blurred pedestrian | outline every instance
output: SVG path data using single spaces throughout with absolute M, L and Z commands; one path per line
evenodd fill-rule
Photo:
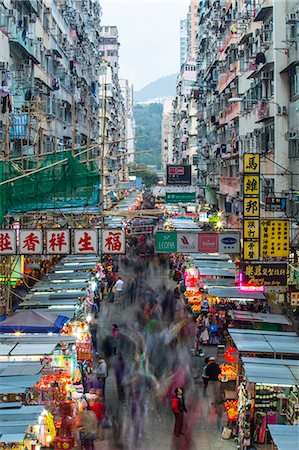
M 172 409 L 174 413 L 175 417 L 174 434 L 177 437 L 184 434 L 182 430 L 183 430 L 184 420 L 184 413 L 187 413 L 187 408 L 186 410 L 185 404 L 183 390 L 182 388 L 176 388 L 175 391 L 175 397 L 173 397 L 172 402 Z
M 79 435 L 80 445 L 81 450 L 94 450 L 94 443 L 96 436 L 97 425 L 97 421 L 95 413 L 91 411 L 88 403 L 85 408 L 78 414 L 76 424 L 79 431 Z
M 202 375 L 203 393 L 204 397 L 206 394 L 207 389 L 209 381 L 209 376 L 207 374 L 207 369 L 209 361 L 209 357 L 206 357 L 205 360 L 205 362 L 202 369 Z
M 94 412 L 97 420 L 97 429 L 100 440 L 104 440 L 104 430 L 102 426 L 102 422 L 104 418 L 106 413 L 106 409 L 103 396 L 100 390 L 97 390 L 94 397 L 89 401 L 90 410 Z
M 117 387 L 118 395 L 120 401 L 124 400 L 124 394 L 123 381 L 125 373 L 125 362 L 121 354 L 119 354 L 117 359 L 115 363 L 114 370 Z
M 105 397 L 105 389 L 106 379 L 108 375 L 108 369 L 107 364 L 104 358 L 99 356 L 96 362 L 94 370 L 95 370 L 96 376 L 98 381 L 99 381 L 103 397 Z

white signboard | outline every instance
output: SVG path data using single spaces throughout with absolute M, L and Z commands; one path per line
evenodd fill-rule
M 193 253 L 198 251 L 198 233 L 190 233 L 178 232 L 177 235 L 177 252 Z
M 73 237 L 74 237 L 74 254 L 98 254 L 98 235 L 97 230 L 87 229 L 75 229 Z
M 238 233 L 229 233 L 221 232 L 219 236 L 219 253 L 238 254 L 240 253 L 240 234 Z
M 36 229 L 24 229 L 19 231 L 19 253 L 25 255 L 35 255 L 43 253 L 43 234 L 42 230 Z
M 46 254 L 70 254 L 70 231 L 67 229 L 47 229 L 46 232 Z
M 111 254 L 124 254 L 126 250 L 126 245 L 125 232 L 124 230 L 116 229 L 105 229 L 102 233 L 102 253 Z
M 9 230 L 4 229 L 0 230 L 0 255 L 11 255 L 16 254 L 16 234 L 15 230 Z

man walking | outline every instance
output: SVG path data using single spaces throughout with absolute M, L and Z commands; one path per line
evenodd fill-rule
M 119 302 L 121 300 L 124 287 L 124 282 L 121 277 L 119 277 L 114 286 L 115 287 L 116 301 L 117 302 Z
M 182 431 L 184 422 L 184 413 L 187 413 L 187 408 L 186 410 L 184 399 L 183 390 L 182 388 L 179 388 L 175 389 L 175 396 L 172 400 L 172 409 L 175 415 L 174 435 L 177 437 L 184 434 Z

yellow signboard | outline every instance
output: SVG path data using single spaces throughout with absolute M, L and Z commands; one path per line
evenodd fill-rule
M 259 218 L 260 209 L 259 198 L 255 197 L 247 197 L 243 199 L 243 207 L 244 209 L 243 214 L 244 218 L 249 218 L 247 217 L 255 218 Z
M 257 219 L 244 219 L 244 239 L 259 239 L 259 220 Z
M 255 261 L 259 260 L 259 242 L 258 240 L 256 241 L 244 241 L 243 246 L 244 256 L 244 260 L 249 261 Z
M 289 220 L 285 219 L 275 219 L 271 220 L 261 220 L 260 225 L 260 249 L 262 258 L 273 257 L 282 257 L 287 258 L 289 255 L 290 226 Z
M 253 195 L 259 196 L 260 192 L 260 186 L 259 179 L 259 175 L 244 175 L 244 180 L 243 185 L 244 191 L 244 195 L 254 196 Z
M 259 174 L 260 168 L 260 155 L 258 154 L 245 153 L 244 156 L 244 174 Z

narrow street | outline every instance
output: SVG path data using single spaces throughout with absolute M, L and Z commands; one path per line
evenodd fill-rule
M 236 444 L 233 440 L 226 441 L 221 438 L 221 431 L 227 420 L 224 414 L 217 426 L 217 416 L 211 404 L 210 391 L 204 399 L 201 382 L 201 372 L 204 358 L 190 357 L 191 340 L 190 345 L 186 344 L 179 349 L 167 349 L 180 358 L 184 357 L 191 376 L 188 381 L 188 387 L 186 391 L 186 406 L 189 411 L 186 418 L 186 434 L 178 439 L 173 436 L 174 417 L 171 408 L 170 400 L 163 399 L 163 390 L 158 387 L 156 395 L 150 395 L 142 401 L 147 403 L 143 427 L 145 431 L 139 447 L 128 442 L 129 431 L 128 424 L 126 420 L 128 413 L 126 405 L 118 401 L 117 388 L 113 371 L 114 358 L 111 359 L 108 378 L 106 384 L 106 408 L 121 425 L 120 438 L 121 448 L 133 449 L 138 448 L 145 450 L 166 450 L 170 449 L 185 450 L 189 449 L 212 450 L 222 449 L 227 450 L 236 448 Z M 137 298 L 133 305 L 126 307 L 124 303 L 121 305 L 105 302 L 101 309 L 98 320 L 98 334 L 99 342 L 111 329 L 116 322 L 120 330 L 120 335 L 132 333 L 138 300 L 138 293 Z M 151 262 L 144 275 L 144 281 L 162 298 L 165 287 L 173 290 L 177 284 L 169 278 L 168 270 L 164 269 L 155 272 Z M 96 450 L 118 449 L 115 439 L 115 429 L 105 431 L 105 440 L 96 440 Z M 132 270 L 122 264 L 120 268 L 120 273 L 125 281 L 131 276 Z M 206 348 L 207 356 L 216 356 L 217 350 L 213 345 Z M 131 356 L 127 350 L 126 357 L 129 364 Z M 117 319 L 121 312 L 121 320 Z M 192 433 L 192 439 L 190 439 L 189 433 Z M 179 309 L 184 309 L 182 304 Z

